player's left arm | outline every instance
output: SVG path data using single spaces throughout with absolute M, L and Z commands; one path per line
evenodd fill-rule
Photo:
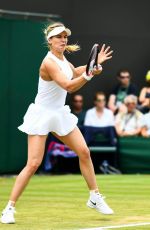
M 76 78 L 81 76 L 86 70 L 86 65 L 77 67 L 76 68 L 69 62 L 71 68 L 73 72 L 73 78 Z
M 103 44 L 98 55 L 98 64 L 101 64 L 108 60 L 112 58 L 113 49 L 112 51 L 110 47 L 111 46 L 107 46 L 106 48 L 105 44 Z M 75 78 L 81 76 L 86 70 L 86 65 L 80 66 L 75 68 L 71 63 L 69 63 L 71 68 L 73 72 L 73 78 Z M 95 69 L 95 70 L 94 74 L 97 75 L 101 73 L 101 71 Z
M 69 63 L 71 68 L 73 72 L 73 79 L 79 77 L 85 72 L 86 72 L 86 65 L 77 67 L 76 68 L 70 63 Z M 93 72 L 94 75 L 99 75 L 102 71 L 102 69 L 97 69 L 95 68 Z

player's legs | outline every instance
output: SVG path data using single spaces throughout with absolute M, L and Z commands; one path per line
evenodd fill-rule
M 29 181 L 32 175 L 35 173 L 42 161 L 44 153 L 46 139 L 47 137 L 46 135 L 42 136 L 29 135 L 28 138 L 28 158 L 26 166 L 24 168 L 17 177 L 13 188 L 10 197 L 10 199 L 5 209 L 3 210 L 1 218 L 1 222 L 5 224 L 11 224 L 15 223 L 14 212 L 15 214 L 15 209 L 14 207 L 16 202 L 25 188 Z
M 17 177 L 13 188 L 10 197 L 10 202 L 11 200 L 13 205 L 17 200 L 21 194 L 28 183 L 31 177 L 36 171 L 41 163 L 43 158 L 45 146 L 47 135 L 42 136 L 34 135 L 28 135 L 28 158 L 26 166 L 23 169 Z
M 72 132 L 65 136 L 57 136 L 59 135 L 55 134 L 54 135 L 71 149 L 79 156 L 79 161 L 81 172 L 85 179 L 90 190 L 95 190 L 99 188 L 97 186 L 95 174 L 92 161 L 90 156 L 90 152 L 84 139 L 78 127 L 76 127 Z
M 45 146 L 47 135 L 42 136 L 34 135 L 29 135 L 28 138 L 28 158 L 26 166 L 24 168 L 17 177 L 13 188 L 10 197 L 10 199 L 5 209 L 3 210 L 1 218 L 1 222 L 7 224 L 15 223 L 14 212 L 15 214 L 15 209 L 14 207 L 16 202 L 25 188 L 29 181 L 31 177 L 36 171 L 41 163 L 43 158 Z
M 81 172 L 85 179 L 85 181 L 86 181 L 90 191 L 90 196 L 88 200 L 87 205 L 88 207 L 96 209 L 99 212 L 105 214 L 113 214 L 113 211 L 107 204 L 104 200 L 103 196 L 99 193 L 97 185 L 96 180 L 95 174 L 89 150 L 83 137 L 79 129 L 76 127 L 72 132 L 65 136 L 59 136 L 56 134 L 54 134 L 55 136 L 65 144 L 69 146 L 74 152 L 76 152 L 79 157 L 79 160 Z

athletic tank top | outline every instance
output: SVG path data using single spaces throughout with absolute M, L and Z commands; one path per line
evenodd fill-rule
M 39 77 L 38 92 L 35 99 L 35 104 L 38 104 L 46 107 L 51 110 L 60 108 L 64 106 L 65 104 L 67 93 L 67 91 L 61 87 L 54 81 L 46 81 Z M 59 59 L 49 51 L 47 55 L 47 57 L 49 57 L 55 61 L 66 76 L 69 80 L 71 80 L 73 76 L 73 73 L 69 64 L 65 57 L 64 56 L 64 60 L 61 60 Z

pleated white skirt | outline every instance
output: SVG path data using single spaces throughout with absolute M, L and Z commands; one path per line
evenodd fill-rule
M 66 105 L 59 109 L 54 110 L 50 110 L 41 105 L 32 103 L 33 104 L 30 104 L 26 113 L 24 116 L 24 120 L 23 124 L 18 127 L 19 130 L 26 133 L 30 135 L 45 135 L 49 133 L 50 132 L 54 132 L 60 136 L 64 136 L 68 134 L 76 127 L 78 120 L 78 118 L 69 111 L 71 111 L 69 107 L 69 106 Z

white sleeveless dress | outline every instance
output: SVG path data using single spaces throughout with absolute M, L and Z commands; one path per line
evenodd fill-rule
M 77 117 L 70 112 L 69 106 L 65 105 L 66 97 L 68 92 L 61 87 L 54 81 L 46 81 L 39 77 L 38 92 L 35 99 L 35 103 L 30 104 L 27 111 L 25 115 L 23 124 L 17 128 L 21 131 L 31 135 L 45 135 L 51 132 L 55 132 L 60 136 L 64 136 L 71 132 L 75 128 L 78 121 Z M 47 56 L 53 59 L 59 66 L 69 80 L 71 80 L 73 73 L 68 62 L 64 56 L 64 60 L 60 60 L 54 55 L 50 52 L 48 52 Z

